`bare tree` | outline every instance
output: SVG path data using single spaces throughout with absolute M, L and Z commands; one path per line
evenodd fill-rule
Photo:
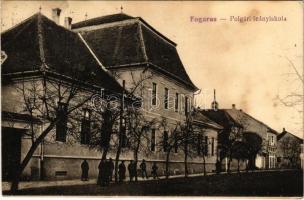
M 95 114 L 92 118 L 94 119 L 93 125 L 93 129 L 91 133 L 90 148 L 98 149 L 102 153 L 101 160 L 105 160 L 110 149 L 114 147 L 111 146 L 111 140 L 118 127 L 116 125 L 119 118 L 119 106 L 116 104 L 119 104 L 119 98 L 112 95 L 105 96 L 103 95 L 94 96 L 93 106 L 94 105 Z
M 296 67 L 294 63 L 289 57 L 285 56 L 284 58 L 287 60 L 289 65 L 291 69 L 291 73 L 290 73 L 286 75 L 291 75 L 294 79 L 294 80 L 298 82 L 301 87 L 300 90 L 295 88 L 295 89 L 290 91 L 289 94 L 283 97 L 281 97 L 278 95 L 277 97 L 284 106 L 291 107 L 300 107 L 299 112 L 303 112 L 303 107 L 304 97 L 303 90 L 304 82 L 303 73 L 301 74 L 300 70 Z
M 144 153 L 150 153 L 148 146 L 150 140 L 149 135 L 149 131 L 155 126 L 157 122 L 156 118 L 151 119 L 147 119 L 144 114 L 141 110 L 134 107 L 132 107 L 127 110 L 127 124 L 128 134 L 127 138 L 128 142 L 128 147 L 132 152 L 133 150 L 133 155 L 135 164 L 133 165 L 137 166 L 138 160 L 138 154 L 139 152 Z M 135 181 L 139 180 L 138 179 L 137 172 L 135 175 Z
M 194 129 L 194 125 L 193 121 L 194 111 L 186 111 L 186 117 L 185 121 L 181 123 L 182 141 L 184 157 L 184 173 L 185 177 L 188 177 L 189 172 L 188 169 L 188 160 L 189 156 L 191 159 L 193 155 L 197 155 L 196 147 L 197 145 L 195 141 L 197 141 L 197 134 L 195 134 Z
M 284 81 L 284 85 L 287 85 L 288 87 L 287 91 L 285 92 L 281 90 L 279 95 L 278 93 L 274 99 L 276 105 L 278 101 L 279 103 L 286 107 L 291 108 L 297 112 L 292 112 L 296 115 L 295 119 L 299 119 L 301 121 L 295 121 L 296 126 L 297 125 L 301 124 L 300 132 L 303 132 L 304 116 L 304 82 L 304 76 L 303 65 L 301 66 L 297 66 L 296 61 L 298 58 L 303 59 L 303 55 L 296 55 L 292 57 L 279 55 L 279 57 L 283 58 L 287 61 L 289 69 L 288 73 L 283 74 L 286 78 L 282 81 Z
M 118 182 L 118 163 L 123 146 L 123 140 L 125 136 L 126 126 L 126 119 L 130 119 L 132 117 L 128 115 L 134 115 L 138 118 L 134 120 L 139 122 L 137 123 L 143 123 L 138 120 L 142 120 L 146 121 L 142 114 L 142 113 L 139 112 L 139 108 L 142 104 L 142 101 L 144 93 L 147 88 L 145 86 L 145 82 L 153 77 L 153 73 L 147 73 L 147 68 L 145 68 L 141 71 L 137 71 L 140 76 L 136 78 L 136 73 L 131 70 L 130 73 L 130 81 L 128 89 L 127 87 L 128 93 L 128 97 L 133 101 L 129 103 L 125 103 L 123 98 L 121 102 L 121 107 L 119 119 L 120 124 L 120 128 L 118 134 L 117 148 L 116 152 L 115 163 L 115 171 L 114 169 L 115 177 L 115 182 Z M 120 79 L 121 78 L 119 73 L 115 72 L 113 72 L 114 76 L 118 79 Z M 142 134 L 140 138 L 144 135 L 144 131 L 145 133 L 147 128 L 146 126 L 141 132 Z M 131 132 L 136 135 L 139 132 Z M 123 80 L 123 87 L 125 87 L 125 83 Z M 129 112 L 125 112 L 126 109 Z M 125 122 L 124 124 L 123 126 L 123 122 Z M 124 93 L 123 96 L 125 96 Z
M 177 122 L 173 129 L 169 131 L 169 128 L 167 120 L 165 117 L 162 117 L 161 121 L 160 122 L 160 127 L 166 131 L 167 131 L 167 135 L 163 135 L 162 140 L 157 144 L 163 148 L 159 148 L 165 151 L 166 156 L 165 169 L 165 173 L 166 179 L 168 179 L 170 175 L 169 168 L 171 151 L 172 153 L 173 149 L 176 153 L 177 151 L 177 149 L 183 146 L 184 142 L 184 135 L 182 134 L 181 127 L 181 122 Z
M 227 172 L 230 173 L 231 171 L 231 164 L 233 157 L 234 150 L 234 146 L 237 142 L 241 140 L 241 136 L 242 128 L 237 126 L 231 126 L 227 127 L 224 127 L 223 131 L 222 132 L 218 137 L 220 142 L 218 146 L 219 149 L 221 149 L 220 154 L 220 159 L 227 158 L 228 158 L 228 167 Z
M 76 113 L 78 109 L 86 105 L 94 94 L 99 89 L 84 82 L 79 81 L 76 77 L 70 78 L 65 77 L 60 79 L 54 78 L 45 72 L 39 74 L 38 78 L 28 77 L 24 77 L 15 84 L 18 94 L 20 94 L 22 99 L 23 113 L 30 114 L 30 129 L 29 133 L 32 143 L 28 151 L 18 167 L 17 171 L 12 181 L 11 188 L 11 192 L 13 193 L 17 192 L 20 179 L 23 172 L 37 148 L 52 131 L 57 125 L 57 129 L 62 132 L 63 136 L 56 139 L 65 140 L 66 136 L 73 127 L 72 122 L 68 122 L 68 117 Z M 40 133 L 35 127 L 34 116 L 39 117 L 44 124 L 43 129 Z M 80 74 L 76 72 L 74 74 Z

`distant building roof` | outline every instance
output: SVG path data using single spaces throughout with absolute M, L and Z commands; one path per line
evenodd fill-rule
M 277 135 L 278 133 L 278 132 L 271 128 L 267 125 L 261 121 L 259 120 L 258 120 L 247 113 L 241 110 L 235 109 L 225 109 L 225 110 L 233 119 L 237 121 L 241 124 L 242 124 L 246 123 L 246 120 L 253 120 L 266 127 L 267 127 L 267 131 L 273 133 Z
M 176 44 L 157 31 L 142 19 L 138 17 L 133 17 L 123 14 L 117 14 L 91 19 L 71 25 L 73 29 L 79 29 L 79 31 L 98 57 L 106 67 L 110 69 L 122 67 L 129 67 L 142 65 L 149 66 L 154 69 L 173 78 L 193 90 L 197 90 L 197 87 L 193 84 L 184 67 L 176 49 Z M 97 28 L 88 28 L 91 26 L 96 26 L 98 25 L 102 25 Z
M 299 138 L 299 137 L 285 130 L 277 136 L 277 140 L 279 140 L 285 136 L 288 135 L 297 139 L 301 141 L 302 142 L 303 142 L 303 138 Z
M 2 51 L 6 51 L 7 57 L 1 68 L 2 74 L 10 74 L 18 72 L 21 73 L 34 71 L 39 72 L 43 67 L 46 71 L 73 78 L 87 83 L 96 85 L 112 91 L 118 92 L 122 91 L 122 88 L 116 80 L 109 73 L 104 70 L 93 56 L 88 48 L 78 34 L 63 27 L 58 25 L 40 13 L 37 13 L 14 27 L 2 33 L 1 34 Z
M 221 125 L 225 127 L 234 126 L 243 127 L 243 129 L 248 121 L 249 120 L 253 120 L 258 123 L 266 127 L 267 127 L 267 131 L 273 133 L 277 135 L 279 133 L 278 132 L 271 128 L 269 126 L 262 122 L 258 120 L 241 110 L 235 109 L 221 109 L 215 110 L 212 109 L 208 110 L 202 110 L 201 112 L 208 117 Z
M 225 110 L 221 109 L 215 110 L 212 109 L 208 110 L 202 110 L 200 111 L 201 113 L 217 123 L 226 128 L 227 127 L 233 126 L 242 127 L 242 124 L 240 123 L 229 115 L 229 113 Z
M 211 120 L 202 114 L 203 113 L 198 112 L 194 112 L 193 117 L 193 121 L 195 122 L 211 128 L 218 129 L 223 129 L 223 127 L 217 123 Z

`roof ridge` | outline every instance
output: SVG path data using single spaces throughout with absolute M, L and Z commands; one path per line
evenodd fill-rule
M 237 111 L 244 114 L 248 117 L 265 126 L 272 131 L 273 131 L 277 134 L 279 133 L 268 125 L 252 116 L 246 112 L 242 110 L 243 111 L 236 109 L 235 110 Z M 230 109 L 232 108 L 228 109 L 222 109 L 225 110 L 229 110 L 233 111 L 235 109 Z
M 139 31 L 139 35 L 141 47 L 142 51 L 144 55 L 144 58 L 146 62 L 149 62 L 149 59 L 147 55 L 146 48 L 144 40 L 144 37 L 142 31 L 141 23 L 139 23 L 138 27 Z
M 39 50 L 39 54 L 42 64 L 41 69 L 44 70 L 48 67 L 46 67 L 46 62 L 44 49 L 43 34 L 43 28 L 42 23 L 43 23 L 41 18 L 41 14 L 38 14 L 37 19 L 37 30 L 38 42 Z
M 107 73 L 108 73 L 108 71 L 105 67 L 101 62 L 93 51 L 84 39 L 80 33 L 77 34 L 78 36 L 84 44 L 91 54 L 98 64 L 102 69 L 103 70 Z
M 295 137 L 300 140 L 302 140 L 304 139 L 297 136 L 296 135 L 291 133 L 287 131 L 286 131 L 284 132 L 283 132 L 278 135 L 280 137 L 279 140 L 281 138 L 288 133 L 289 134 Z
M 242 127 L 244 126 L 237 121 L 228 113 L 227 112 L 227 111 L 223 109 L 224 113 L 224 114 L 227 118 L 231 120 L 238 125 L 242 126 Z
M 243 113 L 254 120 L 260 123 L 265 126 L 272 131 L 276 132 L 277 135 L 279 133 L 277 131 L 273 129 L 269 126 L 263 122 L 259 120 L 245 112 L 242 111 L 242 113 Z
M 73 24 L 72 23 L 72 28 L 74 29 L 73 25 L 74 26 L 76 26 L 80 24 L 80 25 L 83 24 L 84 24 L 84 26 L 80 26 L 82 27 L 87 26 L 89 26 L 85 24 L 92 22 L 94 22 L 96 20 L 100 20 L 104 19 L 108 17 L 119 16 L 123 16 L 127 17 L 132 18 L 134 19 L 135 17 L 129 15 L 124 13 L 117 13 L 115 14 L 105 15 L 97 17 L 96 17 L 89 19 L 77 22 Z M 119 21 L 123 21 L 128 19 L 119 19 L 121 20 L 117 20 L 117 22 Z M 80 28 L 81 27 L 76 27 L 76 28 Z M 93 25 L 88 25 L 91 26 Z M 108 23 L 107 21 L 106 23 Z
M 142 18 L 140 17 L 136 17 L 136 19 L 137 19 L 149 30 L 154 34 L 161 38 L 162 39 L 166 42 L 175 47 L 176 49 L 177 44 L 166 36 L 158 31 Z

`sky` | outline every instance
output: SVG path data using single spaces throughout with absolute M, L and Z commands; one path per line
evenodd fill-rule
M 286 1 L 254 2 L 241 1 L 225 2 L 178 1 L 174 2 L 150 1 L 130 1 L 126 2 L 112 1 L 2 1 L 1 14 L 1 27 L 2 31 L 6 30 L 39 11 L 40 5 L 42 13 L 51 19 L 51 9 L 58 7 L 62 9 L 61 18 L 61 25 L 66 16 L 72 17 L 74 23 L 85 19 L 87 13 L 87 19 L 105 15 L 119 13 L 122 7 L 124 13 L 133 16 L 139 16 L 164 35 L 177 43 L 177 49 L 183 63 L 191 79 L 197 87 L 201 89 L 201 93 L 196 96 L 196 104 L 203 108 L 209 108 L 213 97 L 213 89 L 216 89 L 216 97 L 220 108 L 231 108 L 231 104 L 236 104 L 236 109 L 241 109 L 281 133 L 283 126 L 288 131 L 303 138 L 303 102 L 292 106 L 285 105 L 288 96 L 293 95 L 292 103 L 300 95 L 303 101 L 303 83 L 296 74 L 295 68 L 303 79 L 303 3 Z M 286 21 L 256 21 L 254 17 L 269 17 L 269 16 L 286 19 Z M 217 18 L 216 22 L 209 22 L 198 23 L 198 18 Z M 240 22 L 237 17 L 250 17 L 250 21 Z

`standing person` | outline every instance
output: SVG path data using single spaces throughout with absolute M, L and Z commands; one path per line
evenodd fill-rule
M 216 174 L 220 174 L 221 170 L 221 162 L 218 160 L 217 159 L 216 166 Z
M 129 175 L 130 181 L 131 183 L 133 181 L 134 173 L 134 165 L 133 160 L 131 160 L 128 166 Z
M 99 185 L 103 186 L 103 180 L 104 168 L 103 170 L 104 166 L 104 160 L 101 160 L 98 166 L 99 173 L 98 174 L 97 185 Z
M 146 176 L 146 179 L 148 179 L 146 168 L 146 164 L 144 159 L 143 159 L 141 164 L 140 165 L 141 172 L 143 180 Z
M 152 171 L 153 179 L 157 179 L 155 178 L 159 179 L 157 172 L 158 168 L 155 161 L 154 160 L 152 167 Z
M 112 182 L 113 173 L 114 169 L 114 164 L 112 158 L 110 158 L 109 161 L 109 173 L 110 173 L 109 177 L 109 181 Z
M 124 160 L 123 162 L 122 160 L 118 167 L 119 169 L 118 173 L 119 175 L 119 182 L 122 183 L 125 178 L 126 168 L 124 164 Z
M 88 181 L 88 176 L 89 166 L 87 161 L 86 160 L 85 158 L 81 165 L 82 174 L 81 176 L 81 180 L 84 181 Z
M 137 181 L 137 162 L 133 161 L 132 169 L 133 175 L 134 178 L 135 176 L 135 181 Z

